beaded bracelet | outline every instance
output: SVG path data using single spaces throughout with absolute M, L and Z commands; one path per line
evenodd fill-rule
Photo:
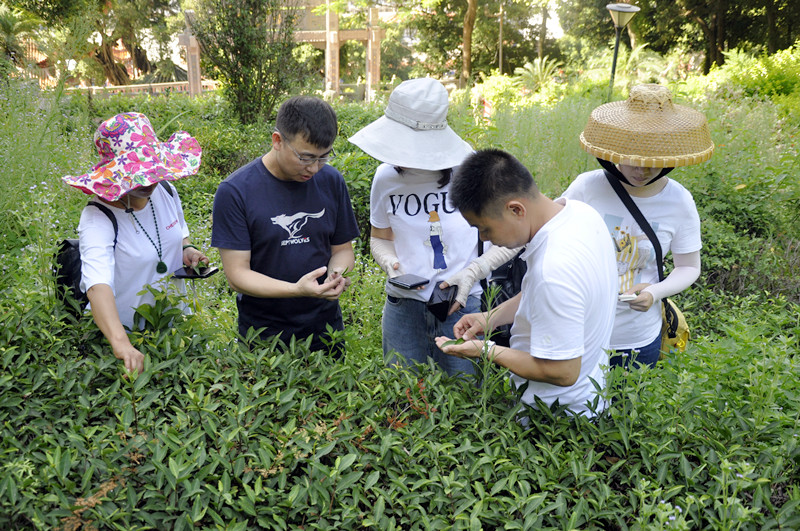
M 199 250 L 195 245 L 191 244 L 185 244 L 187 245 L 183 245 L 183 250 L 184 250 L 188 248 L 194 248 L 194 249 L 199 251 Z

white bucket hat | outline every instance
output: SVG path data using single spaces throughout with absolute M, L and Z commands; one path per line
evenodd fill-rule
M 348 140 L 379 161 L 401 167 L 428 170 L 441 170 L 458 166 L 474 150 L 448 126 L 446 119 L 449 105 L 448 93 L 439 81 L 429 78 L 406 80 L 396 87 L 391 94 L 383 116 L 355 133 Z

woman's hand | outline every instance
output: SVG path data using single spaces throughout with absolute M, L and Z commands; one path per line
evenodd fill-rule
M 183 261 L 184 265 L 194 268 L 201 262 L 203 262 L 205 267 L 207 267 L 209 263 L 209 259 L 203 252 L 198 249 L 194 247 L 184 247 L 183 252 Z
M 137 373 L 142 373 L 144 366 L 144 355 L 137 349 L 128 342 L 126 344 L 115 346 L 112 345 L 113 352 L 116 358 L 122 360 L 127 371 Z
M 647 283 L 640 283 L 625 292 L 625 294 L 632 294 L 637 295 L 635 299 L 629 301 L 630 308 L 636 311 L 645 312 L 651 308 L 654 302 L 654 296 L 649 292 L 644 290 L 651 284 Z

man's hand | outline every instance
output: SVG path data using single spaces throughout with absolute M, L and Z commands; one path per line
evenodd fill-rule
M 434 338 L 437 345 L 445 354 L 463 358 L 479 358 L 484 350 L 484 346 L 485 342 L 480 340 L 472 340 L 460 342 L 444 336 Z
M 351 285 L 352 281 L 349 277 L 345 276 L 347 273 L 347 268 L 334 268 L 330 273 L 326 279 L 326 283 L 337 279 L 338 278 L 343 278 L 345 283 L 344 289 L 346 289 Z
M 346 278 L 340 275 L 332 279 L 329 278 L 321 284 L 317 280 L 327 272 L 327 267 L 323 266 L 301 277 L 295 284 L 298 291 L 297 297 L 310 297 L 321 298 L 333 301 L 338 299 L 345 288 L 346 282 Z
M 493 328 L 488 327 L 488 312 L 476 313 L 468 314 L 460 318 L 458 322 L 454 326 L 453 333 L 456 338 L 462 338 L 465 340 L 475 339 L 478 335 L 483 335 L 487 332 L 492 330 Z

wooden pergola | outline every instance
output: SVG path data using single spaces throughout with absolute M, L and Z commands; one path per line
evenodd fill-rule
M 322 0 L 307 0 L 305 7 L 306 13 L 300 25 L 302 29 L 295 33 L 295 41 L 300 42 L 308 42 L 321 49 L 325 49 L 325 90 L 339 93 L 340 68 L 339 55 L 341 43 L 350 40 L 364 42 L 366 50 L 366 86 L 365 97 L 366 101 L 371 101 L 379 89 L 380 77 L 380 44 L 385 35 L 385 31 L 379 25 L 378 8 L 370 8 L 367 28 L 361 29 L 339 30 L 339 15 L 330 8 L 330 0 L 325 0 L 326 9 L 325 14 L 321 16 L 312 14 L 312 10 L 323 3 Z M 322 26 L 324 18 L 324 29 L 313 29 Z
M 379 89 L 380 77 L 380 44 L 386 32 L 379 25 L 378 8 L 370 8 L 367 29 L 339 30 L 339 15 L 330 8 L 330 0 L 324 0 L 326 7 L 324 15 L 314 15 L 313 10 L 322 4 L 323 0 L 306 0 L 304 7 L 305 12 L 300 24 L 300 30 L 296 31 L 294 36 L 296 42 L 308 42 L 325 51 L 325 91 L 338 94 L 340 89 L 340 70 L 339 55 L 341 43 L 350 40 L 365 42 L 366 52 L 366 83 L 365 100 L 372 101 Z M 202 91 L 200 72 L 200 50 L 197 40 L 192 34 L 190 30 L 193 11 L 185 10 L 186 27 L 184 33 L 179 36 L 179 44 L 186 47 L 187 55 L 189 93 L 194 96 Z

